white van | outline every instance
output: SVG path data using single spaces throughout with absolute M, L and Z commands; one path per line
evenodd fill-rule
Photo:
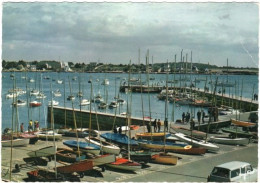
M 214 168 L 208 178 L 208 182 L 257 182 L 257 169 L 253 168 L 252 167 L 249 163 L 245 162 L 236 161 L 232 161 L 232 162 L 225 163 L 214 167 Z

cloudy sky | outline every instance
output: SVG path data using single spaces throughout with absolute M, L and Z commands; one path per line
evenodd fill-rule
M 55 60 L 79 62 L 91 62 L 98 61 L 106 63 L 118 63 L 127 64 L 131 58 L 133 63 L 138 63 L 138 49 L 141 48 L 141 63 L 145 61 L 145 52 L 149 49 L 151 57 L 153 54 L 154 62 L 159 62 L 174 61 L 174 55 L 177 54 L 177 61 L 180 61 L 180 55 L 182 48 L 184 54 L 188 53 L 188 60 L 190 60 L 190 52 L 193 52 L 192 60 L 195 62 L 215 64 L 221 66 L 226 65 L 227 57 L 229 60 L 229 65 L 243 67 L 258 67 L 258 36 L 259 18 L 258 14 L 259 8 L 255 3 L 85 3 L 17 3 L 3 2 L 2 37 L 2 59 L 9 60 L 24 60 L 28 61 L 37 60 Z

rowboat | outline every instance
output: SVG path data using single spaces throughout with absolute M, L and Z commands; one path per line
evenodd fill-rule
M 58 148 L 56 154 L 56 159 L 57 161 L 61 161 L 65 162 L 72 163 L 82 160 L 86 159 L 86 155 L 82 154 L 83 153 L 78 153 L 78 151 L 74 151 L 70 149 L 64 148 Z
M 47 157 L 53 155 L 55 155 L 57 147 L 55 146 L 49 146 L 33 151 L 27 153 L 27 155 L 31 157 Z
M 244 121 L 239 120 L 235 119 L 231 119 L 231 123 L 232 123 L 236 125 L 244 127 L 249 127 L 254 126 L 257 124 L 255 123 Z
M 131 171 L 135 171 L 141 169 L 141 164 L 124 158 L 117 158 L 115 162 L 107 164 L 105 164 L 109 167 L 123 170 Z
M 79 138 L 84 138 L 88 136 L 89 136 L 89 129 L 87 128 L 78 128 L 76 129 L 75 129 L 67 131 L 64 132 L 64 136 L 72 137 L 76 137 L 77 134 Z M 96 136 L 97 135 L 97 131 L 96 130 L 92 130 L 90 131 L 92 136 Z
M 160 154 L 156 154 L 152 155 L 152 160 L 150 160 L 154 163 L 165 164 L 176 165 L 178 161 L 178 157 L 170 154 L 164 153 L 158 153 Z
M 139 141 L 139 146 L 144 149 L 150 149 L 161 150 L 165 148 L 166 151 L 171 151 L 177 149 L 188 149 L 192 148 L 192 146 L 187 144 L 183 144 L 170 142 L 165 142 L 165 143 L 161 141 Z
M 143 139 L 152 140 L 150 139 L 155 140 L 163 140 L 164 138 L 165 136 L 166 138 L 166 134 L 162 132 L 154 133 L 150 133 L 147 132 L 143 133 L 136 133 L 135 135 L 137 139 Z
M 186 135 L 191 135 L 192 133 L 192 136 L 199 138 L 204 138 L 205 140 L 206 136 L 206 133 L 201 131 L 195 130 L 191 130 L 187 128 L 177 126 L 173 125 L 175 126 L 171 126 L 171 130 L 172 129 L 177 132 L 180 133 L 182 133 Z
M 43 131 L 34 133 L 38 136 L 38 138 L 42 140 L 47 140 L 45 139 L 50 140 L 55 140 L 53 139 L 57 140 L 61 140 L 62 139 L 62 135 L 52 131 L 53 130 L 48 131 Z
M 220 136 L 213 136 L 211 137 L 210 137 L 209 141 L 221 144 L 234 145 L 245 145 L 249 144 L 249 139 L 247 138 L 232 138 Z
M 79 149 L 78 148 L 78 146 L 80 150 L 84 152 L 91 153 L 97 155 L 100 153 L 100 147 L 94 144 L 85 142 L 84 141 L 68 140 L 66 141 L 64 141 L 63 144 L 75 150 Z
M 84 173 L 85 171 L 93 169 L 93 162 L 88 160 L 82 160 L 84 161 L 75 162 L 72 164 L 63 163 L 64 165 L 65 166 L 61 166 L 57 167 L 57 172 L 64 174 L 71 174 L 75 172 L 80 173 L 78 174 L 84 175 Z
M 54 171 L 40 169 L 36 169 L 38 170 L 35 170 L 27 172 L 27 175 L 29 179 L 29 181 L 40 182 L 63 182 L 67 181 L 74 182 L 80 182 L 80 180 L 78 176 L 71 174 L 69 176 L 65 176 L 63 173 L 62 175 L 59 173 L 56 174 Z M 57 178 L 56 176 L 57 175 Z
M 90 103 L 90 101 L 86 99 L 83 99 L 81 100 L 79 105 L 82 106 L 89 105 Z
M 120 148 L 117 146 L 111 143 L 104 141 L 106 140 L 101 140 L 100 138 L 94 137 L 85 137 L 86 141 L 91 143 L 94 144 L 98 145 L 104 153 L 114 154 L 118 155 L 120 152 Z
M 14 138 L 13 140 L 7 139 L 9 140 L 1 140 L 2 147 L 9 147 L 13 146 L 11 147 L 27 146 L 29 143 L 30 139 L 26 138 Z
M 11 103 L 15 106 L 22 106 L 26 105 L 26 101 L 22 100 L 17 100 L 17 102 Z
M 248 131 L 245 131 L 241 128 L 243 127 L 237 127 L 239 126 L 233 127 L 235 126 L 231 127 L 231 126 L 228 128 L 221 128 L 222 131 L 228 133 L 230 133 L 230 136 L 233 137 L 238 137 L 253 138 L 257 139 L 258 137 L 257 133 L 252 132 Z
M 206 140 L 203 140 L 197 139 L 193 137 L 191 139 L 191 137 L 181 133 L 177 133 L 173 135 L 175 136 L 180 140 L 189 144 L 190 144 L 195 147 L 201 147 L 207 149 L 207 150 L 215 152 L 219 150 L 219 147 L 211 143 L 207 142 L 204 141 Z
M 37 107 L 42 105 L 42 103 L 38 101 L 33 101 L 28 104 L 32 107 Z
M 124 134 L 112 133 L 111 133 L 107 132 L 109 133 L 104 133 L 100 135 L 101 137 L 105 139 L 116 143 L 122 145 L 128 145 L 128 136 Z M 135 139 L 130 139 L 129 141 L 129 145 L 134 146 L 138 146 L 138 141 L 134 140 Z

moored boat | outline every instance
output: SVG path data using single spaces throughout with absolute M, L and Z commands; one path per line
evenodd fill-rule
M 22 106 L 26 105 L 26 101 L 22 100 L 18 99 L 20 100 L 17 100 L 17 102 L 11 103 L 15 106 Z
M 48 102 L 48 106 L 58 106 L 59 104 L 59 102 L 54 100 Z
M 109 104 L 109 108 L 115 108 L 119 106 L 118 102 L 114 101 L 113 101 Z
M 90 103 L 90 101 L 86 99 L 83 99 L 81 100 L 79 105 L 82 106 L 89 105 Z
M 82 141 L 70 140 L 66 140 L 68 141 L 64 141 L 63 144 L 75 150 L 79 149 L 78 148 L 78 146 L 81 151 L 91 153 L 97 155 L 100 153 L 100 147 L 94 144 Z
M 216 143 L 222 144 L 233 145 L 245 145 L 249 144 L 249 139 L 247 138 L 234 138 L 219 136 L 214 136 L 210 137 L 209 141 Z
M 42 103 L 38 101 L 33 101 L 28 104 L 32 107 L 38 107 L 42 105 Z
M 188 136 L 184 134 L 180 133 L 177 133 L 173 135 L 176 136 L 179 140 L 187 143 L 190 144 L 195 147 L 202 147 L 210 151 L 211 151 L 215 152 L 219 150 L 219 147 L 211 143 L 207 142 L 205 142 L 205 140 L 196 139 L 196 138 Z
M 160 154 L 156 154 L 152 155 L 152 162 L 161 164 L 165 164 L 176 165 L 178 161 L 178 157 L 177 156 L 165 153 L 158 153 Z
M 135 171 L 141 169 L 141 167 L 142 167 L 140 163 L 135 162 L 124 158 L 116 158 L 116 161 L 112 163 L 106 164 L 108 167 L 124 170 L 131 171 Z
M 61 95 L 61 94 L 60 90 L 57 90 L 54 92 L 53 93 L 55 97 L 60 97 Z
M 70 94 L 67 98 L 67 100 L 75 100 L 75 96 L 71 95 Z

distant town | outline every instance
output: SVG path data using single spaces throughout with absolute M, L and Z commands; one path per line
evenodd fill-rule
M 111 73 L 128 73 L 130 68 L 128 64 L 111 64 L 96 62 L 83 63 L 79 63 L 56 61 L 26 61 L 22 60 L 16 61 L 8 61 L 2 60 L 2 72 L 13 72 L 11 71 L 20 72 L 83 72 L 100 73 L 104 72 Z M 162 74 L 167 72 L 172 73 L 181 73 L 204 74 L 229 74 L 252 75 L 258 75 L 258 68 L 253 68 L 245 67 L 247 68 L 227 66 L 220 67 L 213 65 L 200 63 L 174 62 L 169 63 L 155 63 L 146 65 L 144 64 L 131 64 L 131 72 L 134 73 L 140 72 L 145 73 L 149 70 L 149 73 L 155 73 Z

